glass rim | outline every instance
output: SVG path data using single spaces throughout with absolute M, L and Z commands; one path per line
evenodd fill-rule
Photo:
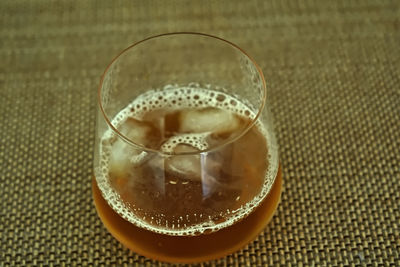
M 150 36 L 132 44 L 121 51 L 113 58 L 104 71 L 101 77 L 98 89 L 97 99 L 100 110 L 109 128 L 119 137 L 132 146 L 143 151 L 169 156 L 176 155 L 195 155 L 212 152 L 222 148 L 223 147 L 236 141 L 246 134 L 255 124 L 263 111 L 267 97 L 267 91 L 265 79 L 261 69 L 254 59 L 244 50 L 237 45 L 223 38 L 204 33 L 196 32 L 170 32 L 166 33 Z M 140 44 L 153 39 L 169 36 L 179 36 L 177 35 L 201 36 L 213 39 L 224 43 L 241 52 L 244 56 L 248 58 L 256 69 L 259 76 L 262 82 L 262 99 L 256 114 L 249 124 L 244 127 L 238 135 L 210 148 L 193 152 L 180 152 L 182 153 L 166 152 L 158 149 L 154 149 L 135 143 L 123 134 L 114 126 L 103 108 L 102 99 L 102 90 L 104 79 L 112 65 L 126 52 Z

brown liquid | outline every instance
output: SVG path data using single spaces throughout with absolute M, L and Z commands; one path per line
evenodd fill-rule
M 271 156 L 264 130 L 261 125 L 252 126 L 241 138 L 236 138 L 251 122 L 249 110 L 243 109 L 239 112 L 234 112 L 223 106 L 215 107 L 174 107 L 147 108 L 138 115 L 131 109 L 132 114 L 125 114 L 116 126 L 123 135 L 134 142 L 165 153 L 143 152 L 134 146 L 129 145 L 114 135 L 103 139 L 100 153 L 103 173 L 93 179 L 93 191 L 96 208 L 102 221 L 115 238 L 132 250 L 148 257 L 168 262 L 195 262 L 218 258 L 237 250 L 255 238 L 270 220 L 279 202 L 282 180 L 279 168 L 276 178 L 269 172 L 274 167 L 269 160 L 278 160 Z M 216 99 L 235 105 L 240 104 L 224 96 Z M 118 197 L 110 197 L 110 193 L 116 193 Z
M 247 217 L 235 224 L 219 231 L 208 234 L 204 234 L 197 236 L 174 236 L 159 234 L 140 228 L 121 218 L 107 203 L 102 196 L 94 178 L 92 184 L 94 201 L 98 214 L 108 231 L 118 240 L 128 248 L 140 254 L 153 259 L 170 262 L 183 263 L 188 263 L 204 261 L 220 258 L 236 251 L 240 249 L 250 242 L 255 239 L 268 223 L 272 217 L 278 205 L 280 197 L 282 184 L 281 170 L 279 169 L 275 181 L 268 195 L 258 207 Z
M 130 147 L 118 139 L 110 141 L 112 151 L 119 151 L 120 156 L 111 156 L 109 179 L 110 184 L 120 197 L 122 203 L 134 213 L 134 217 L 123 217 L 134 223 L 139 223 L 145 228 L 161 233 L 168 233 L 174 235 L 197 235 L 205 231 L 214 231 L 232 224 L 250 212 L 253 207 L 246 206 L 258 197 L 258 201 L 253 202 L 253 206 L 258 204 L 265 195 L 262 191 L 265 187 L 266 171 L 269 167 L 267 143 L 265 137 L 260 131 L 258 127 L 252 127 L 244 136 L 220 148 L 202 155 L 177 155 L 166 157 L 162 157 L 157 154 L 150 154 L 139 163 L 133 163 L 125 160 L 123 154 L 137 153 L 128 158 L 136 157 L 139 152 L 129 151 Z M 222 128 L 218 129 L 216 124 L 210 130 L 214 131 L 202 139 L 208 146 L 212 147 L 232 138 L 250 123 L 250 119 L 221 109 L 213 108 L 196 109 L 192 108 L 172 110 L 160 109 L 147 111 L 141 119 L 129 117 L 119 126 L 126 134 L 147 146 L 161 150 L 163 145 L 175 138 L 175 143 L 170 142 L 171 151 L 186 152 L 199 151 L 192 139 L 186 140 L 185 135 L 196 133 L 199 120 L 214 121 L 216 116 L 223 116 L 230 122 Z M 186 126 L 184 118 L 195 118 L 195 123 Z M 120 150 L 124 145 L 126 150 Z M 121 165 L 121 161 L 128 162 Z

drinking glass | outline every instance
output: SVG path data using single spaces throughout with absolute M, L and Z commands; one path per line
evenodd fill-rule
M 236 251 L 255 239 L 271 219 L 280 199 L 282 179 L 280 173 L 277 144 L 273 128 L 265 81 L 260 68 L 248 54 L 236 45 L 221 38 L 206 34 L 181 32 L 163 34 L 145 39 L 130 46 L 118 54 L 107 67 L 102 77 L 98 90 L 98 111 L 94 161 L 93 196 L 98 215 L 110 233 L 128 248 L 142 255 L 162 261 L 188 263 L 215 259 Z

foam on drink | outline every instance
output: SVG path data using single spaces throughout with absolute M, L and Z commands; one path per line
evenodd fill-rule
M 164 152 L 163 154 L 147 152 L 140 148 L 134 149 L 108 129 L 103 136 L 100 148 L 100 167 L 96 169 L 96 179 L 103 196 L 112 208 L 125 219 L 138 226 L 159 233 L 174 235 L 195 235 L 215 231 L 231 225 L 251 213 L 264 199 L 272 186 L 277 170 L 277 150 L 271 144 L 272 137 L 266 127 L 258 121 L 255 126 L 255 138 L 259 132 L 266 143 L 265 160 L 268 164 L 262 172 L 264 176 L 254 196 L 244 202 L 241 200 L 250 197 L 240 192 L 252 189 L 240 188 L 245 182 L 235 183 L 235 178 L 228 180 L 220 179 L 217 173 L 223 168 L 219 152 L 212 152 L 212 148 L 233 139 L 255 116 L 250 107 L 238 99 L 221 92 L 202 88 L 168 86 L 162 90 L 156 90 L 145 93 L 134 100 L 113 119 L 112 123 L 123 135 L 141 145 Z M 169 205 L 160 201 L 171 199 L 176 196 L 176 201 L 182 203 L 182 210 L 176 211 L 176 215 L 163 214 L 161 204 Z M 245 168 L 234 166 L 239 171 L 232 171 L 232 176 L 238 175 L 242 172 L 250 173 L 259 171 L 264 168 L 263 161 Z M 196 197 L 193 192 L 201 192 L 202 199 L 192 200 L 195 209 L 185 213 L 184 204 L 190 206 L 190 198 Z M 174 153 L 178 154 L 205 151 L 209 152 L 169 157 L 165 154 Z M 219 206 L 218 198 L 231 202 L 230 207 Z M 179 121 L 179 129 L 166 125 L 172 125 L 169 120 Z M 221 150 L 229 156 L 229 145 Z M 218 200 L 210 200 L 212 196 Z M 205 206 L 198 205 L 201 201 Z M 173 207 L 168 210 L 180 209 Z M 152 208 L 156 211 L 162 212 L 151 212 Z M 210 203 L 209 210 L 206 203 Z M 154 176 L 148 175 L 149 171 Z M 161 199 L 158 203 L 157 198 Z

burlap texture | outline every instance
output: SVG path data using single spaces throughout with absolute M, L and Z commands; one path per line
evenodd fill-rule
M 40 265 L 149 266 L 164 266 L 164 264 L 144 258 L 126 249 L 108 233 L 97 216 L 92 202 L 91 184 L 96 104 L 95 96 L 100 76 L 108 62 L 118 51 L 147 36 L 174 31 L 199 31 L 220 36 L 236 43 L 252 55 L 263 69 L 268 85 L 280 148 L 284 182 L 282 200 L 275 217 L 258 239 L 239 252 L 217 261 L 205 263 L 200 266 L 340 266 L 344 265 L 379 266 L 400 266 L 400 1 L 125 1 L 0 1 L 0 191 L 0 266 Z

